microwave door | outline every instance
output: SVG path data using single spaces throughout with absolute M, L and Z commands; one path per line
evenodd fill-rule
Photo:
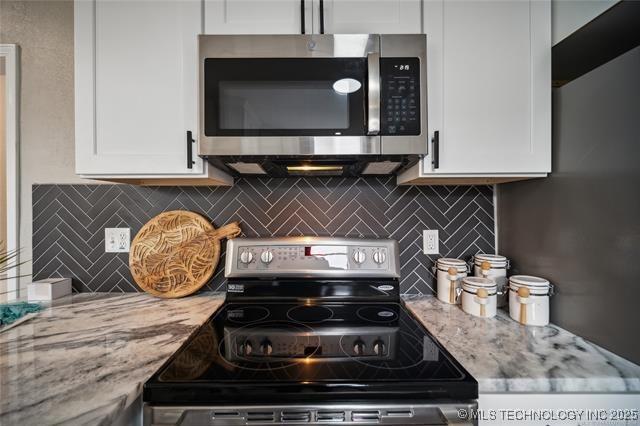
M 370 58 L 206 58 L 205 66 L 204 132 L 206 137 L 237 137 L 362 136 L 370 133 L 368 119 L 371 115 L 370 108 L 367 103 L 370 82 L 368 70 Z M 379 127 L 379 108 L 378 119 L 373 125 Z

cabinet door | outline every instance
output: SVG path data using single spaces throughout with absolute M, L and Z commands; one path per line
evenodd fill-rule
M 430 138 L 439 130 L 439 168 L 434 170 L 429 157 L 424 163 L 424 173 L 467 174 L 541 173 L 550 171 L 551 136 L 550 125 L 551 92 L 550 67 L 551 50 L 550 35 L 550 1 L 425 1 L 425 29 L 428 41 L 429 122 Z
M 302 29 L 302 8 L 303 3 L 299 0 L 205 0 L 205 33 L 210 34 L 300 34 Z M 311 34 L 311 0 L 307 0 L 304 5 L 306 21 L 305 32 Z
M 421 0 L 324 0 L 324 32 L 336 34 L 343 33 L 385 33 L 389 34 L 418 33 L 422 32 L 421 18 L 422 14 Z M 314 7 L 314 33 L 320 33 L 320 25 L 319 0 L 314 0 L 316 7 Z
M 197 135 L 197 37 L 202 27 L 202 4 L 200 0 L 174 0 L 155 2 L 143 0 L 80 0 L 75 2 L 76 100 L 76 166 L 78 174 L 97 175 L 174 175 L 203 173 L 203 161 L 194 155 L 195 163 L 191 169 L 187 167 L 187 129 Z

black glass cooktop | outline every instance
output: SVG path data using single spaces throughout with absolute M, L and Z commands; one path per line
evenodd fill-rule
M 145 384 L 144 400 L 158 404 L 232 402 L 248 398 L 253 402 L 261 402 L 305 400 L 398 398 L 477 399 L 477 383 L 401 304 L 331 303 L 311 304 L 261 303 L 241 304 L 227 303 Z

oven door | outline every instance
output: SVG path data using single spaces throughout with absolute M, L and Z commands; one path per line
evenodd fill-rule
M 299 35 L 295 36 L 200 36 L 201 65 L 200 92 L 200 155 L 344 155 L 380 153 L 379 123 L 379 61 L 378 44 L 371 35 Z

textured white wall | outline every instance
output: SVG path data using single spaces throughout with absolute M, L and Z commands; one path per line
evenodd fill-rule
M 1 0 L 0 5 L 0 43 L 17 43 L 21 48 L 21 121 L 20 125 L 21 209 L 20 239 L 23 250 L 23 259 L 32 259 L 31 239 L 32 229 L 31 188 L 33 183 L 73 183 L 84 182 L 75 175 L 74 154 L 73 27 L 73 0 L 47 1 L 11 1 Z M 24 266 L 22 273 L 31 274 L 31 263 Z

